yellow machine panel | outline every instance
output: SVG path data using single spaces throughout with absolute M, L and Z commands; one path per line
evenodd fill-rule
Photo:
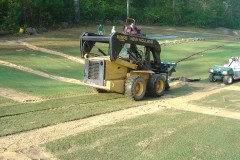
M 113 62 L 106 60 L 105 63 L 106 61 L 105 76 L 105 80 L 114 80 L 119 79 L 117 80 L 126 79 L 126 76 L 128 69 L 127 67 L 123 66 Z

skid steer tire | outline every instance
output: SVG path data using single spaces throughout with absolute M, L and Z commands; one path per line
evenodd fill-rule
M 214 78 L 214 74 L 210 73 L 209 76 L 209 81 L 212 82 L 216 82 L 217 80 L 218 79 Z
M 152 75 L 149 81 L 148 90 L 149 95 L 153 97 L 159 97 L 163 95 L 165 90 L 166 85 L 166 81 L 165 77 L 159 74 L 154 74 L 156 75 Z
M 229 84 L 233 83 L 233 77 L 231 76 L 224 76 L 223 78 L 223 82 L 225 85 L 229 85 Z
M 146 89 L 146 82 L 144 78 L 142 76 L 134 75 L 135 76 L 131 76 L 126 80 L 125 87 L 125 93 L 126 97 L 130 98 L 130 99 L 138 101 L 139 100 L 143 99 L 144 95 L 145 97 Z

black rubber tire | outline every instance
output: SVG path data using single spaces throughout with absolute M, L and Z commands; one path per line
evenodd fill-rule
M 138 101 L 142 99 L 143 99 L 144 95 L 145 97 L 146 91 L 146 83 L 145 79 L 141 76 L 137 75 L 132 76 L 128 77 L 128 78 L 125 83 L 125 93 L 126 97 L 130 98 L 130 99 Z
M 155 74 L 151 76 L 149 80 L 148 88 L 148 92 L 150 96 L 155 97 L 159 97 L 163 95 L 166 87 L 166 80 L 164 76 L 159 74 Z
M 209 81 L 212 82 L 216 82 L 218 80 L 214 78 L 214 74 L 212 73 L 210 73 L 209 76 Z
M 233 82 L 233 77 L 231 76 L 224 76 L 223 79 L 223 83 L 226 85 L 232 84 Z

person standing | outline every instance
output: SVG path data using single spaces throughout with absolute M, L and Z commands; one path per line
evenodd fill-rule
M 116 32 L 115 27 L 116 26 L 113 26 L 111 32 L 111 34 Z
M 97 30 L 98 30 L 98 34 L 101 35 L 105 34 L 104 33 L 104 29 L 102 25 L 100 24 L 99 23 Z

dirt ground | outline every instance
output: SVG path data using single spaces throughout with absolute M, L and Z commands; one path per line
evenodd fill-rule
M 184 85 L 189 85 L 204 88 L 201 90 L 197 91 L 192 94 L 187 95 L 179 97 L 173 97 L 169 95 L 164 96 L 156 100 L 148 101 L 146 105 L 136 107 L 122 110 L 114 112 L 104 114 L 84 119 L 62 123 L 55 125 L 12 135 L 0 137 L 0 160 L 14 159 L 18 160 L 43 159 L 56 159 L 54 156 L 44 150 L 40 145 L 48 142 L 68 136 L 73 135 L 96 128 L 101 126 L 113 124 L 142 115 L 149 114 L 156 112 L 160 112 L 166 109 L 170 109 L 187 111 L 210 115 L 235 119 L 240 120 L 240 113 L 230 111 L 220 108 L 203 107 L 194 105 L 189 102 L 193 100 L 197 100 L 226 89 L 233 90 L 240 90 L 240 87 L 233 86 L 227 86 L 219 88 L 212 86 L 208 84 L 204 84 L 196 82 L 193 83 L 177 81 L 170 84 L 172 88 L 178 88 Z M 78 80 L 55 76 L 51 75 L 7 62 L 3 61 L 0 61 L 0 65 L 11 67 L 21 70 L 33 73 L 41 76 L 71 83 L 82 84 L 82 82 Z M 42 101 L 38 97 L 34 97 L 17 92 L 11 89 L 5 88 L 0 88 L 0 96 L 6 97 L 14 100 L 23 103 L 28 100 L 37 101 Z M 43 52 L 49 53 L 50 50 L 37 47 L 37 49 L 42 51 Z M 32 47 L 32 49 L 36 49 L 34 46 L 28 45 Z M 79 63 L 83 63 L 77 59 Z M 56 53 L 59 52 L 52 51 Z

